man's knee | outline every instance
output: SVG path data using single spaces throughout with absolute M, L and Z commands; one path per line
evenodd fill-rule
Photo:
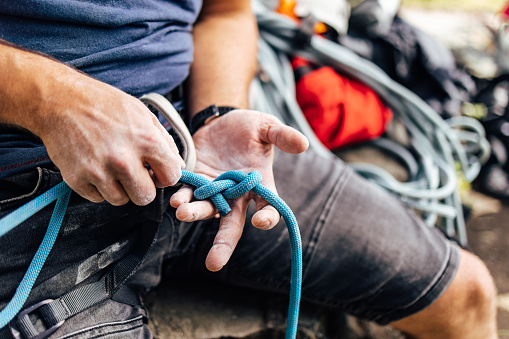
M 460 266 L 456 275 L 448 289 L 429 307 L 413 315 L 394 323 L 394 326 L 418 338 L 496 338 L 496 296 L 497 292 L 491 275 L 482 261 L 471 253 L 462 250 Z
M 496 315 L 496 301 L 497 291 L 492 277 L 485 265 L 479 258 L 467 252 L 463 252 L 463 256 L 469 265 L 470 270 L 468 268 L 462 272 L 458 272 L 458 277 L 459 279 L 463 278 L 463 288 L 466 292 L 465 299 L 465 311 L 469 311 L 474 314 L 473 319 L 476 319 L 490 321 L 495 321 Z

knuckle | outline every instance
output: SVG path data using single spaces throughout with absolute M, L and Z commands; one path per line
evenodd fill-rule
M 121 154 L 114 154 L 109 157 L 108 162 L 115 170 L 115 172 L 125 174 L 129 174 L 131 171 L 131 165 L 127 158 L 127 157 L 120 153 Z
M 134 203 L 139 206 L 145 206 L 152 202 L 155 198 L 156 194 L 155 195 L 155 189 L 152 193 L 148 191 L 138 195 L 132 196 L 131 199 L 133 202 Z
M 96 203 L 104 201 L 104 199 L 100 193 L 95 189 L 95 187 L 90 184 L 88 184 L 81 187 L 79 188 L 75 191 L 79 194 L 84 198 L 92 202 Z
M 105 177 L 102 168 L 98 166 L 97 166 L 92 165 L 87 168 L 86 173 L 84 170 L 82 177 L 87 179 L 92 183 L 99 183 L 104 181 Z
M 164 140 L 163 142 L 162 137 L 159 131 L 155 130 L 154 129 L 153 133 L 145 133 L 141 136 L 140 141 L 140 145 L 143 149 L 144 151 L 149 152 L 159 151 L 161 147 L 160 145 L 164 145 Z
M 224 249 L 230 252 L 233 252 L 235 248 L 234 244 L 230 240 L 226 239 L 219 239 L 214 241 L 213 246 L 218 249 Z
M 116 206 L 121 206 L 126 204 L 129 200 L 130 199 L 126 196 L 124 197 L 117 197 L 113 199 L 108 199 L 108 201 L 111 205 Z

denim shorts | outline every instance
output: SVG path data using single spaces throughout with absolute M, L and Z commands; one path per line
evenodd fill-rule
M 276 151 L 274 170 L 278 193 L 294 211 L 300 226 L 303 245 L 303 299 L 386 325 L 426 308 L 435 301 L 450 284 L 459 266 L 460 252 L 457 246 L 445 238 L 437 228 L 430 228 L 396 199 L 359 176 L 347 165 L 335 157 L 322 157 L 309 150 L 301 155 L 291 155 Z M 153 204 L 142 208 L 130 204 L 116 208 L 106 203 L 91 204 L 74 194 L 55 248 L 50 255 L 27 305 L 49 298 L 55 298 L 78 285 L 97 279 L 114 262 L 131 251 L 146 223 L 160 222 L 158 238 L 144 264 L 125 286 L 136 293 L 143 294 L 158 284 L 160 279 L 175 274 L 199 275 L 246 288 L 288 293 L 290 277 L 290 245 L 283 219 L 273 230 L 262 231 L 250 226 L 249 221 L 254 210 L 250 207 L 243 235 L 229 263 L 218 273 L 207 272 L 203 265 L 218 227 L 217 219 L 189 223 L 177 222 L 173 208 L 166 206 L 173 189 L 166 189 Z M 70 318 L 51 338 L 85 338 L 104 335 L 109 338 L 150 338 L 145 311 L 140 302 L 123 303 L 116 300 L 106 300 Z M 41 239 L 51 208 L 0 239 L 0 248 L 10 248 L 0 253 L 0 301 L 3 306 L 12 295 Z M 0 183 L 0 213 L 4 214 L 58 182 L 59 172 L 44 168 L 24 175 L 24 180 L 9 178 Z
M 456 243 L 449 241 L 437 227 L 428 227 L 414 214 L 380 188 L 356 174 L 352 169 L 338 158 L 324 158 L 308 150 L 302 155 L 291 155 L 276 151 L 275 178 L 278 192 L 295 213 L 300 228 L 303 245 L 303 282 L 302 297 L 307 300 L 344 311 L 355 316 L 382 324 L 387 324 L 415 313 L 427 307 L 443 293 L 454 277 L 460 262 L 460 251 Z M 193 254 L 180 259 L 178 267 L 239 286 L 288 293 L 290 282 L 290 243 L 284 219 L 273 230 L 263 231 L 255 228 L 249 224 L 254 208 L 250 206 L 243 235 L 229 263 L 218 273 L 207 272 L 204 268 L 205 258 L 217 231 L 217 225 L 206 227 Z

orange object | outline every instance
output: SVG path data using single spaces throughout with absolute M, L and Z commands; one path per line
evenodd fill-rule
M 322 34 L 326 32 L 327 31 L 327 27 L 324 23 L 320 22 L 317 22 L 314 27 L 314 31 L 318 34 Z
M 284 15 L 298 22 L 301 20 L 295 15 L 296 0 L 280 0 L 279 6 L 276 10 L 276 12 Z
M 296 0 L 280 0 L 279 6 L 276 10 L 276 12 L 284 15 L 288 17 L 297 22 L 300 22 L 300 18 L 295 14 L 295 9 L 297 2 Z M 324 23 L 320 22 L 317 22 L 314 27 L 314 32 L 318 34 L 322 34 L 326 32 L 327 31 L 327 27 Z
M 327 148 L 332 150 L 379 137 L 384 133 L 387 123 L 391 121 L 393 116 L 392 110 L 386 106 L 372 89 L 360 82 L 341 76 L 333 68 L 325 66 L 312 71 L 302 76 L 296 85 L 296 98 L 307 120 L 317 136 Z M 302 60 L 294 62 L 294 65 L 303 65 Z

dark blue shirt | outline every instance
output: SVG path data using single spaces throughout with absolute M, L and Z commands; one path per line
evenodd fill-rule
M 201 0 L 19 0 L 13 1 L 0 1 L 0 38 L 26 48 L 43 52 L 96 78 L 121 89 L 132 95 L 137 96 L 150 92 L 166 93 L 177 86 L 187 77 L 193 54 L 192 28 L 201 7 Z M 0 132 L 0 177 L 11 174 L 27 164 L 33 164 L 35 159 L 44 159 L 48 161 L 46 152 L 40 141 L 28 135 L 3 128 Z

